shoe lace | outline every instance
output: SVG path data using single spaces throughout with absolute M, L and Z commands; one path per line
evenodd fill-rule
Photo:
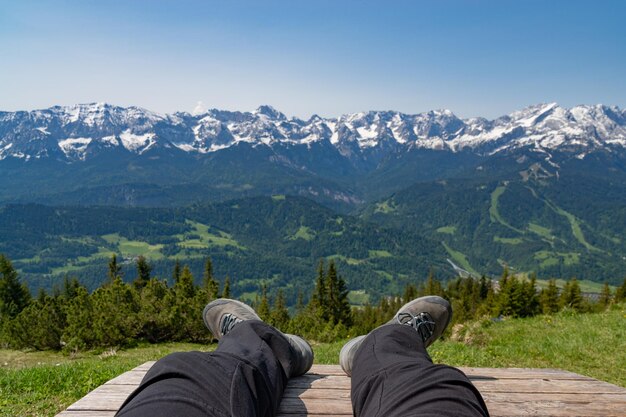
M 397 319 L 399 324 L 412 326 L 418 333 L 421 337 L 424 342 L 431 338 L 434 333 L 435 327 L 435 323 L 430 314 L 425 312 L 419 313 L 414 316 L 409 313 L 403 312 L 398 314 Z
M 234 326 L 242 321 L 241 319 L 240 319 L 236 316 L 232 314 L 228 313 L 223 316 L 220 323 L 220 330 L 222 334 L 222 335 L 226 335 Z

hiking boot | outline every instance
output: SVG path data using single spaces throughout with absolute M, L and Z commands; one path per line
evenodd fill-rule
M 352 366 L 355 355 L 362 342 L 368 335 L 362 335 L 354 338 L 345 343 L 340 352 L 339 358 L 340 366 L 348 376 L 351 376 Z
M 246 304 L 236 300 L 228 299 L 216 299 L 205 306 L 203 313 L 203 319 L 206 326 L 217 340 L 224 336 L 231 331 L 234 326 L 239 323 L 246 320 L 261 320 L 254 310 Z
M 218 340 L 227 334 L 239 323 L 246 320 L 261 320 L 254 310 L 246 304 L 236 300 L 228 299 L 216 299 L 205 306 L 203 313 L 204 323 L 214 336 Z M 285 336 L 290 346 L 291 359 L 291 368 L 289 377 L 299 376 L 305 373 L 311 368 L 313 361 L 313 351 L 309 344 L 299 336 L 281 333 Z
M 311 367 L 313 363 L 314 355 L 311 347 L 307 341 L 296 335 L 288 334 L 284 334 L 288 341 L 292 349 L 292 358 L 293 358 L 291 370 L 289 377 L 299 376 L 305 374 Z
M 386 324 L 399 324 L 412 326 L 420 335 L 424 343 L 424 347 L 428 347 L 436 340 L 440 337 L 450 322 L 452 315 L 452 309 L 450 303 L 446 300 L 438 296 L 425 296 L 413 300 L 402 306 L 391 320 Z
M 452 316 L 452 311 L 450 303 L 444 299 L 438 296 L 425 296 L 413 300 L 402 306 L 391 320 L 384 325 L 397 324 L 408 325 L 414 328 L 418 333 L 424 343 L 424 347 L 430 346 L 433 342 L 439 338 L 449 323 Z M 340 365 L 347 375 L 351 376 L 352 367 L 355 355 L 358 349 L 367 335 L 362 335 L 348 341 L 341 349 L 339 359 Z

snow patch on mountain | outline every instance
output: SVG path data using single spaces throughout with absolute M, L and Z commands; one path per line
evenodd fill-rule
M 58 142 L 59 147 L 68 158 L 73 159 L 77 159 L 84 160 L 86 151 L 88 146 L 94 140 L 91 138 L 68 138 Z
M 128 129 L 121 133 L 119 136 L 124 147 L 126 149 L 130 151 L 135 151 L 140 154 L 144 152 L 156 143 L 155 138 L 156 135 L 153 133 L 146 133 L 142 135 L 138 135 L 133 133 Z

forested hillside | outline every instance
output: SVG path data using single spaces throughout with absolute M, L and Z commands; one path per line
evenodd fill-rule
M 263 283 L 272 288 L 283 288 L 290 305 L 294 303 L 298 288 L 308 292 L 314 286 L 309 273 L 320 258 L 334 259 L 343 272 L 350 288 L 375 296 L 399 291 L 406 283 L 426 275 L 429 269 L 445 265 L 446 254 L 442 247 L 414 233 L 393 230 L 349 216 L 340 215 L 307 199 L 281 196 L 244 199 L 172 209 L 119 208 L 111 207 L 52 207 L 37 205 L 10 205 L 0 209 L 0 251 L 13 260 L 15 266 L 33 289 L 40 287 L 50 289 L 66 275 L 75 276 L 90 289 L 95 289 L 106 280 L 107 262 L 113 254 L 117 254 L 126 280 L 132 280 L 136 274 L 134 264 L 137 257 L 143 255 L 151 262 L 155 276 L 169 278 L 174 260 L 187 263 L 194 275 L 200 276 L 205 259 L 209 256 L 213 259 L 216 273 L 221 281 L 230 276 L 233 294 L 254 296 Z
M 502 180 L 484 179 L 452 179 L 417 184 L 369 206 L 363 212 L 362 218 L 396 229 L 423 235 L 439 242 L 451 259 L 465 269 L 479 276 L 485 274 L 496 275 L 506 266 L 517 272 L 535 272 L 541 277 L 577 277 L 598 282 L 606 281 L 616 284 L 620 282 L 624 273 L 626 242 L 623 237 L 626 233 L 626 186 L 621 177 L 600 179 L 591 177 L 569 175 L 564 177 L 552 175 L 533 180 L 521 177 Z

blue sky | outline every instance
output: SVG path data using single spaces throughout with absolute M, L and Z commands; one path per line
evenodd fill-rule
M 0 1 L 0 109 L 9 111 L 99 101 L 126 106 L 136 105 L 160 112 L 191 111 L 200 100 L 205 107 L 249 111 L 261 104 L 269 104 L 289 115 L 307 118 L 315 112 L 325 117 L 366 110 L 395 110 L 414 113 L 447 107 L 461 117 L 482 116 L 493 118 L 535 103 L 555 101 L 564 106 L 601 103 L 626 107 L 626 1 L 443 1 L 295 1 L 190 1 L 127 0 L 121 1 Z

